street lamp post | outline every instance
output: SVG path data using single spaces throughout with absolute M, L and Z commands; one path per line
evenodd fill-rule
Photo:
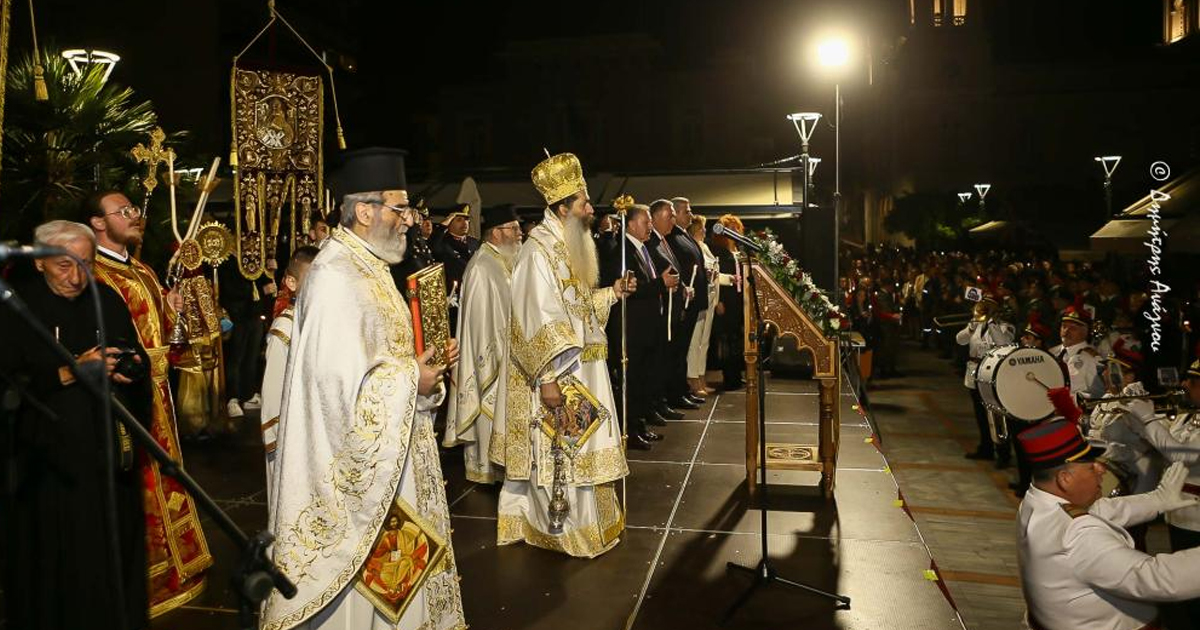
M 979 197 L 980 203 L 980 211 L 981 217 L 986 216 L 986 205 L 985 198 L 990 189 L 991 184 L 985 183 L 979 183 L 974 185 L 974 188 Z
M 965 206 L 966 202 L 974 195 L 970 192 L 958 192 L 957 195 L 961 205 Z
M 815 186 L 815 172 L 822 161 L 822 159 L 817 157 L 809 157 L 808 182 L 810 188 L 806 190 L 806 204 L 808 198 L 812 193 Z
M 1121 156 L 1108 155 L 1110 156 L 1098 156 L 1093 159 L 1097 162 L 1100 163 L 1104 171 L 1104 185 L 1106 209 L 1106 220 L 1113 216 L 1112 199 L 1112 176 L 1120 162 Z
M 840 257 L 838 253 L 840 249 L 841 194 L 840 187 L 840 140 L 841 118 L 840 76 L 850 64 L 851 46 L 848 38 L 843 34 L 833 34 L 819 41 L 817 47 L 818 65 L 825 71 L 839 77 L 835 82 L 835 109 L 834 113 L 835 151 L 835 182 L 833 208 L 834 214 L 834 262 L 832 294 L 839 299 Z
M 792 122 L 801 140 L 802 148 L 801 158 L 802 164 L 803 181 L 802 212 L 808 210 L 810 181 L 814 167 L 809 155 L 809 142 L 822 115 L 814 112 L 790 113 L 786 118 Z
M 104 67 L 104 74 L 101 81 L 106 83 L 118 61 L 122 58 L 117 54 L 105 51 L 92 49 L 68 49 L 61 53 L 76 74 L 81 76 L 89 66 L 97 65 Z

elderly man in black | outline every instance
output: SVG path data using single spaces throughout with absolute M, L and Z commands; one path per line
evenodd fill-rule
M 3 584 L 10 628 L 33 630 L 91 628 L 148 628 L 144 517 L 137 451 L 113 426 L 114 444 L 104 444 L 105 429 L 99 403 L 77 382 L 67 366 L 10 310 L 0 308 L 0 383 L 6 390 L 5 400 L 20 400 L 13 410 L 6 405 L 0 428 L 0 457 L 6 460 L 0 470 L 0 543 L 3 547 Z M 146 418 L 151 396 L 145 368 L 149 363 L 122 297 L 105 285 L 89 288 L 85 271 L 68 255 L 37 260 L 38 275 L 15 289 L 33 314 L 81 364 L 113 381 L 113 393 L 139 418 Z M 36 228 L 38 244 L 64 248 L 90 264 L 95 256 L 96 240 L 90 229 L 80 223 L 53 221 Z M 91 292 L 98 289 L 108 348 L 97 348 L 97 326 Z M 116 533 L 109 526 L 108 480 L 115 484 Z M 113 448 L 115 468 L 107 464 L 106 451 Z

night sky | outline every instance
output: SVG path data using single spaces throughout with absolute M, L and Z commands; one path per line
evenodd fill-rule
M 333 51 L 355 61 L 353 73 L 338 67 L 337 84 L 344 123 L 351 145 L 413 146 L 412 117 L 439 115 L 439 94 L 445 87 L 480 82 L 496 69 L 497 55 L 513 42 L 553 38 L 566 42 L 591 36 L 634 32 L 648 34 L 664 47 L 662 63 L 681 70 L 700 65 L 729 50 L 748 56 L 776 85 L 763 86 L 763 93 L 782 100 L 788 96 L 777 85 L 809 81 L 799 67 L 800 43 L 811 25 L 839 22 L 851 26 L 881 45 L 897 41 L 907 29 L 908 0 L 742 0 L 616 0 L 586 4 L 536 0 L 510 3 L 449 1 L 414 3 L 372 0 L 280 0 L 278 8 L 317 49 Z M 139 94 L 154 101 L 166 128 L 193 130 L 190 151 L 203 156 L 228 152 L 228 79 L 231 56 L 266 22 L 266 2 L 215 0 L 198 3 L 164 3 L 147 0 L 114 0 L 102 3 L 82 3 L 77 0 L 35 0 L 41 40 L 62 47 L 95 47 L 115 51 L 124 57 L 112 79 L 132 86 Z M 987 12 L 987 34 L 994 57 L 999 63 L 1087 63 L 1151 53 L 1162 32 L 1159 2 L 1117 0 L 1036 0 L 971 2 L 972 15 Z M 303 50 L 280 28 L 258 43 L 245 59 L 313 67 Z M 20 2 L 13 15 L 11 55 L 19 56 L 29 49 L 27 11 Z

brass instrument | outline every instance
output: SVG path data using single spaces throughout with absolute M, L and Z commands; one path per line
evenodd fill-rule
M 1187 392 L 1181 388 L 1171 390 L 1165 393 L 1159 394 L 1131 395 L 1110 397 L 1084 400 L 1079 403 L 1082 410 L 1089 411 L 1100 405 L 1107 403 L 1120 402 L 1136 400 L 1150 400 L 1154 401 L 1163 400 L 1175 400 L 1175 402 L 1168 405 L 1163 405 L 1163 409 L 1178 409 L 1180 406 L 1179 401 Z M 1159 407 L 1156 403 L 1156 411 Z
M 951 328 L 960 327 L 976 320 L 974 313 L 959 313 L 933 318 L 934 325 L 939 328 Z
M 996 410 L 987 409 L 988 424 L 991 438 L 994 444 L 998 445 L 1002 445 L 1006 443 L 1009 437 L 1009 432 L 1006 415 Z

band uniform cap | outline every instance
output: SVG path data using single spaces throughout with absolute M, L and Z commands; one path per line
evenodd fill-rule
M 1127 347 L 1122 338 L 1113 346 L 1113 350 L 1109 357 L 1107 357 L 1107 361 L 1118 363 L 1126 369 L 1133 370 L 1139 370 L 1145 361 L 1144 356 L 1136 347 Z
M 1030 321 L 1022 332 L 1029 335 L 1030 335 L 1042 340 L 1048 339 L 1052 332 L 1043 324 L 1039 321 Z
M 379 147 L 374 147 L 345 152 L 341 155 L 332 177 L 333 190 L 339 198 L 349 194 L 390 191 L 407 191 L 405 168 L 405 151 L 399 149 Z
M 1076 423 L 1061 419 L 1041 423 L 1019 433 L 1017 437 L 1026 453 L 1033 468 L 1039 470 L 1054 468 L 1069 463 L 1080 463 L 1094 461 L 1104 454 L 1104 447 L 1089 443 L 1080 432 Z
M 482 233 L 494 227 L 513 222 L 519 222 L 519 218 L 513 206 L 508 204 L 486 207 L 481 210 L 481 223 L 480 228 Z
M 1200 378 L 1200 358 L 1191 363 L 1186 372 L 1186 378 Z
M 987 292 L 982 295 L 980 302 L 983 303 L 990 303 L 994 306 L 999 306 L 999 302 L 996 296 L 993 292 Z
M 537 164 L 531 172 L 532 183 L 548 205 L 587 190 L 587 185 L 579 159 L 572 153 L 561 153 L 549 157 Z
M 1073 322 L 1090 327 L 1092 323 L 1091 318 L 1087 312 L 1074 306 L 1069 306 L 1064 311 L 1061 318 L 1063 322 Z

